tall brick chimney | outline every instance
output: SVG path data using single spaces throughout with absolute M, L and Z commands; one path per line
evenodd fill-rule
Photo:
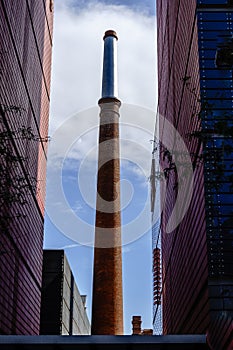
M 98 103 L 100 107 L 99 144 L 98 167 L 97 190 L 95 235 L 94 260 L 93 285 L 92 316 L 92 334 L 99 335 L 123 335 L 123 308 L 122 285 L 122 263 L 121 240 L 120 174 L 119 143 L 119 110 L 121 103 L 117 97 L 117 65 L 116 54 L 117 34 L 111 30 L 107 30 L 104 36 L 104 58 L 103 69 L 102 96 Z
M 133 316 L 132 319 L 132 335 L 140 335 L 141 333 L 141 325 L 142 321 L 141 320 L 141 316 Z
M 141 329 L 142 319 L 141 321 L 141 316 L 132 316 L 132 335 L 150 336 L 154 335 L 153 334 L 153 330 L 151 329 Z

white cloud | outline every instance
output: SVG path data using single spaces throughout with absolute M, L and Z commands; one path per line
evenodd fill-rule
M 70 1 L 58 1 L 56 4 L 54 34 L 54 42 L 52 76 L 52 93 L 50 127 L 51 132 L 69 116 L 74 113 L 95 106 L 100 97 L 101 85 L 103 46 L 102 38 L 105 30 L 112 28 L 117 31 L 119 37 L 118 46 L 119 96 L 123 103 L 128 103 L 143 106 L 150 109 L 154 109 L 156 100 L 155 81 L 155 29 L 154 18 L 133 10 L 127 6 L 105 5 L 100 2 L 89 3 L 87 7 L 75 10 L 68 7 Z M 154 120 L 150 123 L 153 129 Z
M 61 247 L 55 247 L 52 249 L 55 249 L 62 250 L 75 248 L 81 246 L 78 244 L 68 244 L 70 245 L 65 245 Z
M 155 78 L 156 71 L 155 54 L 155 24 L 154 17 L 148 16 L 145 12 L 125 6 L 107 5 L 100 2 L 89 2 L 87 6 L 82 2 L 80 7 L 74 8 L 68 7 L 76 1 L 69 0 L 55 2 L 56 8 L 55 15 L 51 105 L 50 132 L 52 138 L 49 151 L 48 182 L 47 199 L 52 198 L 51 203 L 57 202 L 56 198 L 50 197 L 56 193 L 59 182 L 54 177 L 60 173 L 55 170 L 60 169 L 66 159 L 66 169 L 75 169 L 82 160 L 84 175 L 81 188 L 89 190 L 90 202 L 92 199 L 95 185 L 97 145 L 98 136 L 99 110 L 97 103 L 101 92 L 103 47 L 103 42 L 102 38 L 105 31 L 110 28 L 116 30 L 119 38 L 118 45 L 119 97 L 122 102 L 120 124 L 121 122 L 121 157 L 133 164 L 132 172 L 145 183 L 145 175 L 149 176 L 151 157 L 151 145 L 149 141 L 153 136 L 155 115 L 153 111 L 156 103 Z
M 127 159 L 133 162 L 142 169 L 149 177 L 151 146 L 149 142 L 153 134 L 155 116 L 153 111 L 155 107 L 156 98 L 155 83 L 155 30 L 154 17 L 147 16 L 143 11 L 138 11 L 126 6 L 107 5 L 100 2 L 88 2 L 85 7 L 85 2 L 81 3 L 81 8 L 70 6 L 75 4 L 75 0 L 64 0 L 56 2 L 54 34 L 54 42 L 52 80 L 52 91 L 50 125 L 50 134 L 52 138 L 49 149 L 48 177 L 50 177 L 50 171 L 63 166 L 65 158 L 70 160 L 66 164 L 66 169 L 77 167 L 76 160 L 85 161 L 91 172 L 96 171 L 97 144 L 98 136 L 99 110 L 97 103 L 101 92 L 103 45 L 102 37 L 106 29 L 112 28 L 117 31 L 119 38 L 118 50 L 119 84 L 119 95 L 122 102 L 121 112 L 121 159 Z
M 75 204 L 72 209 L 76 212 L 79 212 L 83 210 L 83 206 L 79 200 L 78 199 L 75 203 Z
M 111 28 L 117 31 L 119 39 L 118 47 L 119 77 L 119 97 L 123 103 L 120 110 L 121 136 L 121 158 L 134 164 L 131 173 L 138 179 L 141 175 L 141 180 L 146 190 L 147 184 L 146 179 L 149 175 L 151 160 L 151 146 L 150 141 L 153 137 L 155 115 L 154 111 L 156 99 L 155 82 L 155 73 L 156 69 L 155 58 L 155 29 L 154 18 L 126 6 L 104 5 L 100 2 L 89 3 L 81 9 L 77 7 L 75 11 L 67 6 L 75 1 L 68 0 L 56 3 L 57 7 L 55 14 L 54 41 L 52 85 L 52 96 L 50 126 L 51 141 L 49 151 L 47 200 L 49 205 L 62 200 L 57 194 L 60 181 L 57 177 L 62 176 L 61 169 L 67 159 L 65 170 L 76 170 L 83 169 L 83 177 L 79 178 L 79 190 L 85 189 L 86 196 L 91 202 L 95 201 L 96 172 L 97 168 L 96 162 L 98 133 L 99 113 L 97 102 L 100 97 L 102 74 L 103 42 L 102 38 L 105 31 Z M 126 186 L 122 186 L 123 194 Z M 57 218 L 60 213 L 56 213 Z

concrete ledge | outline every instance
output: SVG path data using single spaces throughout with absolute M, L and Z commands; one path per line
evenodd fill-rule
M 202 349 L 208 349 L 206 342 L 206 335 L 177 335 L 155 336 L 133 336 L 129 335 L 123 336 L 103 336 L 99 335 L 93 336 L 55 336 L 51 335 L 39 336 L 22 336 L 10 335 L 8 336 L 4 335 L 0 337 L 0 350 L 27 350 L 31 349 L 40 350 L 70 350 L 68 349 L 87 350 L 91 349 L 94 350 L 104 349 L 124 350 L 145 349 L 159 349 L 163 350 L 170 349 L 184 350 L 193 349 L 201 350 Z

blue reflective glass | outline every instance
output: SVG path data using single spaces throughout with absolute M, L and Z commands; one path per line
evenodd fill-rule
M 226 153 L 225 151 L 224 156 L 224 160 L 227 161 L 231 161 L 232 165 L 233 163 L 233 152 L 228 152 Z
M 212 57 L 209 59 L 205 59 L 201 57 L 200 58 L 200 64 L 201 68 L 205 68 L 205 69 L 209 68 L 213 69 L 217 68 L 215 66 L 215 61 L 214 57 Z
M 232 206 L 230 205 L 218 205 L 214 204 L 210 206 L 209 206 L 207 210 L 208 210 L 209 216 L 213 217 L 212 218 L 216 217 L 217 218 L 223 216 L 230 215 L 231 213 L 233 214 L 232 210 Z
M 226 40 L 231 38 L 233 34 L 233 31 L 231 27 L 231 29 L 227 31 L 223 31 L 221 27 L 220 27 L 218 23 L 216 23 L 215 30 L 210 30 L 206 29 L 209 27 L 205 26 L 205 29 L 203 29 L 199 28 L 199 41 L 206 40 L 215 40 L 217 45 L 225 42 Z M 207 23 L 208 22 L 204 23 L 207 24 Z
M 233 230 L 230 228 L 233 228 L 233 211 L 232 211 L 229 216 L 228 218 L 227 216 L 223 218 L 222 223 L 222 228 L 223 234 L 229 235 L 227 234 L 233 234 Z
M 213 117 L 211 116 L 208 118 L 210 119 L 206 119 L 202 120 L 202 128 L 205 129 L 211 129 L 211 130 L 213 129 L 214 121 Z
M 212 108 L 221 108 L 222 106 L 228 108 L 229 108 L 233 107 L 233 101 L 231 100 L 215 99 L 217 100 L 213 99 L 209 99 L 208 101 L 212 106 Z
M 233 147 L 233 138 L 231 137 L 225 137 L 224 139 L 225 147 L 227 145 Z M 231 153 L 232 155 L 232 152 Z
M 198 17 L 199 21 L 203 20 L 204 21 L 217 21 L 232 20 L 233 18 L 233 14 L 230 12 L 200 12 L 202 11 L 198 12 Z
M 197 0 L 198 4 L 211 4 L 215 5 L 220 4 L 227 4 L 228 2 L 228 0 Z
M 208 98 L 215 98 L 222 99 L 226 98 L 224 99 L 229 98 L 229 99 L 233 98 L 233 92 L 232 90 L 224 89 L 226 90 L 216 89 L 206 89 L 205 85 L 204 87 L 201 88 L 202 94 L 203 97 Z M 203 81 L 202 83 L 202 87 L 204 85 Z M 222 100 L 221 101 L 222 103 Z
M 200 62 L 200 68 L 203 69 L 203 68 L 206 69 L 214 69 L 216 68 L 215 61 L 214 59 L 206 60 L 208 59 L 201 59 Z
M 226 19 L 223 21 L 220 20 L 220 19 L 217 21 L 212 21 L 207 22 L 203 21 L 199 21 L 198 27 L 200 31 L 201 30 L 216 31 L 216 29 L 223 30 L 229 30 L 230 23 Z
M 215 154 L 213 153 L 217 151 L 219 152 L 218 156 L 222 162 L 223 159 L 227 159 L 227 155 L 231 155 L 229 157 L 230 160 L 232 157 L 232 153 L 233 155 L 232 148 L 232 144 L 230 144 L 229 140 L 219 141 L 219 145 L 214 144 L 213 140 L 208 138 L 209 139 L 205 140 L 206 149 L 205 151 L 206 157 L 211 157 L 208 159 L 215 159 L 213 158 L 217 156 L 211 156 L 211 154 Z
M 229 194 L 231 197 L 231 203 L 233 203 L 233 183 L 231 182 L 223 182 L 225 183 L 221 183 L 221 187 L 220 194 Z M 231 174 L 232 176 L 232 171 Z
M 202 49 L 198 52 L 200 52 L 200 57 L 203 59 L 210 59 L 215 60 L 216 52 L 216 46 L 214 50 Z
M 231 109 L 214 109 L 216 110 L 212 110 L 212 116 L 215 120 L 216 118 L 219 119 L 224 119 L 231 120 L 233 115 L 233 110 Z
M 203 66 L 207 69 L 218 69 L 218 70 L 220 69 L 216 67 L 215 59 L 215 55 L 214 57 L 209 58 L 211 59 L 205 58 L 207 59 L 201 59 L 201 67 Z
M 227 204 L 220 206 L 221 207 L 217 209 L 219 209 L 219 213 L 223 215 L 228 215 L 232 213 L 232 201 L 229 205 L 225 205 Z
M 206 40 L 202 39 L 202 41 L 200 38 L 199 43 L 199 48 L 202 49 L 211 49 L 215 51 L 216 53 L 217 42 L 215 37 L 214 39 L 210 40 Z
M 210 164 L 206 164 L 205 167 L 205 171 L 211 171 L 216 172 L 216 165 Z M 213 175 L 214 176 L 216 176 L 214 172 Z M 224 169 L 221 170 L 224 171 Z
M 202 105 L 206 112 L 201 114 L 203 130 L 213 130 L 213 133 L 206 136 L 204 153 L 206 157 L 204 165 L 206 202 L 207 224 L 211 232 L 216 226 L 216 240 L 220 237 L 221 224 L 227 226 L 226 222 L 233 214 L 232 208 L 233 200 L 233 187 L 231 179 L 233 172 L 233 154 L 232 150 L 233 146 L 233 139 L 225 136 L 220 138 L 221 132 L 224 134 L 224 129 L 217 129 L 216 122 L 223 120 L 228 120 L 227 128 L 231 128 L 233 124 L 233 117 L 233 77 L 232 79 L 233 69 L 230 67 L 216 67 L 216 56 L 219 62 L 220 53 L 221 48 L 230 46 L 231 41 L 233 34 L 233 12 L 198 12 L 198 28 L 199 46 L 200 68 L 200 81 Z M 229 3 L 226 1 L 204 1 L 198 1 L 199 4 L 219 5 Z
M 203 79 L 201 82 L 201 87 L 208 89 L 209 88 L 215 87 L 216 89 L 220 89 L 233 88 L 233 81 L 229 79 L 228 80 L 224 79 L 225 80 L 215 79 L 216 80 Z
M 208 220 L 208 218 L 207 217 L 208 225 L 209 226 L 210 226 L 210 223 L 215 225 L 213 226 L 215 227 L 209 228 L 213 232 L 212 233 L 216 238 L 219 234 L 223 235 L 229 233 L 229 228 L 233 227 L 233 223 L 232 218 L 229 214 L 229 216 L 223 216 L 219 215 Z M 222 227 L 219 228 L 219 224 L 222 224 Z
M 223 144 L 223 140 L 219 138 L 220 139 L 217 138 L 215 139 L 213 139 L 213 143 L 214 147 L 221 148 L 222 148 Z
M 233 200 L 232 193 L 228 193 L 226 194 L 219 194 L 218 199 L 221 203 L 221 205 L 224 204 L 233 204 Z M 232 208 L 231 209 L 232 211 Z
M 202 66 L 200 72 L 201 79 L 206 78 L 226 79 L 232 79 L 232 70 L 228 69 L 207 69 L 204 64 L 203 68 Z
M 232 193 L 233 189 L 232 184 L 231 182 L 222 182 L 221 185 L 221 191 L 223 192 L 227 192 L 232 194 L 230 195 L 233 195 Z
M 224 160 L 224 164 L 225 168 L 224 169 L 233 173 L 233 160 L 227 160 L 229 161 Z

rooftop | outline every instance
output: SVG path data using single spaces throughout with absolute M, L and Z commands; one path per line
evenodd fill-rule
M 166 350 L 170 349 L 177 350 L 189 350 L 198 349 L 196 350 L 208 349 L 206 342 L 206 335 L 177 335 L 155 336 L 143 336 L 137 335 L 133 336 L 129 335 L 123 336 L 100 336 L 102 335 L 91 336 L 30 336 L 4 335 L 0 337 L 0 346 L 1 350 L 72 350 L 76 349 L 81 350 L 112 350 L 110 349 L 118 350 L 137 350 L 141 349 L 156 350 Z

